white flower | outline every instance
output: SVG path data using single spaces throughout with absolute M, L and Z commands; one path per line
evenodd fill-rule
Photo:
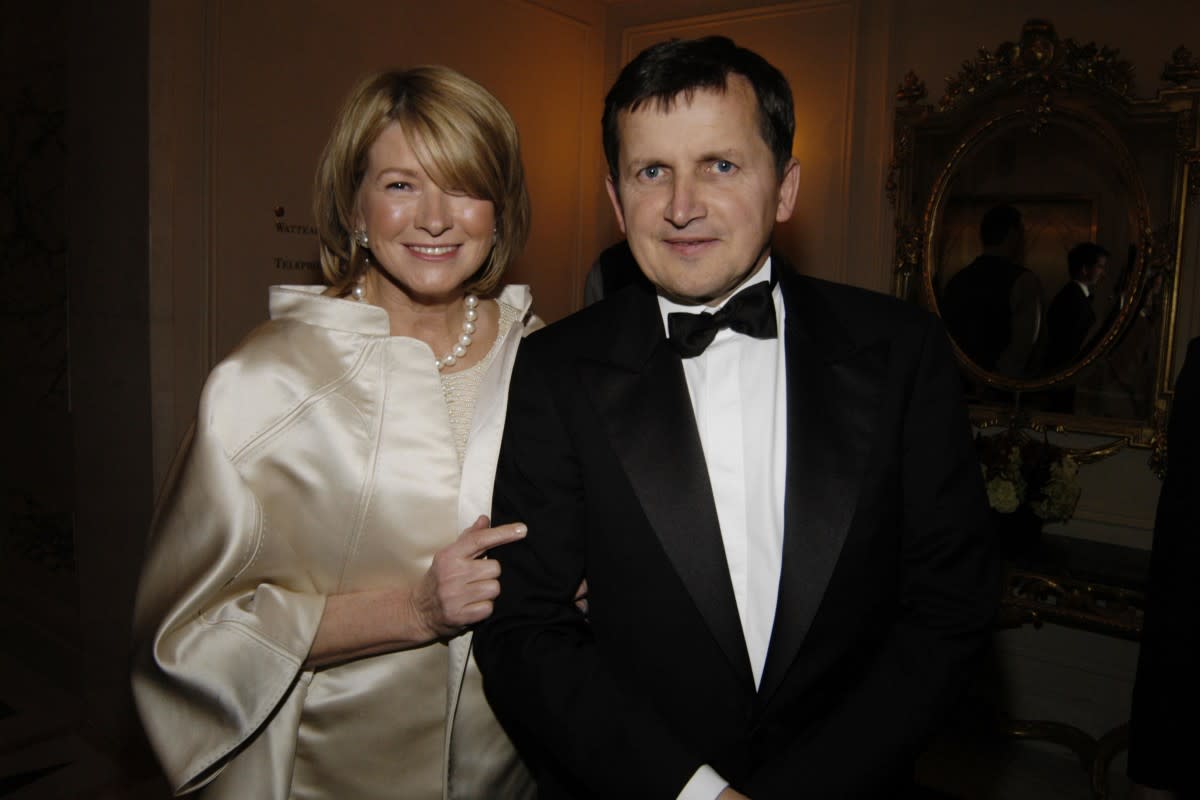
M 1037 517 L 1050 521 L 1067 521 L 1072 517 L 1082 491 L 1077 483 L 1078 465 L 1071 457 L 1065 456 L 1049 466 L 1050 476 L 1042 490 L 1040 499 L 1030 504 Z
M 1013 482 L 1003 477 L 996 477 L 987 482 L 986 486 L 989 505 L 997 511 L 1003 513 L 1012 513 L 1020 506 L 1020 500 L 1016 487 Z

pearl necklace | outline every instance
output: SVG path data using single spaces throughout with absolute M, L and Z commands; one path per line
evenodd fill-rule
M 451 352 L 442 357 L 435 360 L 436 368 L 440 371 L 447 367 L 453 366 L 460 358 L 464 357 L 473 340 L 472 334 L 476 332 L 477 308 L 480 299 L 472 294 L 467 294 L 464 299 L 465 309 L 461 333 Z M 365 283 L 361 280 L 355 284 L 351 295 L 359 302 L 365 302 L 366 292 Z
M 477 296 L 468 293 L 464 298 L 465 308 L 462 330 L 457 342 L 449 353 L 435 361 L 436 366 L 439 371 L 446 367 L 452 366 L 465 355 L 473 340 L 472 335 L 476 329 L 475 322 L 478 316 L 477 306 L 479 301 Z

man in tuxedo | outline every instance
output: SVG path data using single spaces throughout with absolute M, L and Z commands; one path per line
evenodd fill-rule
M 1047 349 L 1043 367 L 1049 371 L 1058 371 L 1074 362 L 1081 354 L 1088 333 L 1097 320 L 1092 304 L 1095 290 L 1105 273 L 1109 254 L 1105 248 L 1095 243 L 1086 242 L 1075 245 L 1068 253 L 1069 280 L 1055 296 L 1047 313 Z
M 1097 321 L 1093 307 L 1094 291 L 1104 276 L 1107 267 L 1108 251 L 1098 244 L 1086 242 L 1075 245 L 1068 253 L 1069 279 L 1052 300 L 1046 318 L 1047 342 L 1042 371 L 1046 373 L 1057 373 L 1073 364 L 1082 354 L 1088 334 Z M 1071 385 L 1048 392 L 1047 410 L 1070 413 L 1075 410 L 1076 386 Z
M 989 631 L 997 599 L 986 501 L 945 333 L 931 315 L 889 297 L 798 276 L 769 250 L 773 226 L 791 216 L 800 172 L 791 154 L 794 119 L 790 89 L 778 69 L 724 37 L 655 44 L 627 65 L 606 98 L 603 122 L 609 197 L 637 262 L 646 278 L 525 340 L 513 376 L 493 509 L 495 521 L 524 520 L 530 532 L 523 542 L 491 551 L 502 567 L 502 592 L 474 640 L 488 698 L 537 778 L 542 798 L 762 798 L 891 796 L 910 779 L 913 760 L 956 698 Z M 572 602 L 583 579 L 589 590 L 586 615 Z

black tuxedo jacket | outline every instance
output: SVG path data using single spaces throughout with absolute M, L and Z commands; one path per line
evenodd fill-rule
M 1097 320 L 1091 300 L 1074 280 L 1070 280 L 1056 295 L 1048 309 L 1046 320 L 1047 346 L 1044 365 L 1047 369 L 1057 369 L 1075 362 L 1080 357 L 1088 332 Z
M 1195 735 L 1180 734 L 1181 722 L 1193 720 L 1200 707 L 1200 688 L 1195 677 L 1200 673 L 1200 624 L 1200 599 L 1195 592 L 1195 567 L 1200 560 L 1200 501 L 1196 498 L 1200 480 L 1200 338 L 1194 338 L 1189 345 L 1176 385 L 1167 432 L 1168 468 L 1158 501 L 1146 599 L 1146 610 L 1132 701 L 1128 774 L 1135 781 L 1152 787 L 1173 790 L 1184 798 L 1200 796 L 1200 778 L 1195 771 Z
M 526 339 L 517 357 L 496 484 L 493 522 L 525 521 L 530 532 L 523 541 L 492 551 L 504 570 L 493 616 L 476 630 L 475 649 L 489 701 L 537 777 L 543 798 L 674 798 L 699 765 L 708 763 L 750 798 L 884 796 L 909 777 L 913 760 L 964 683 L 969 663 L 988 636 L 998 598 L 986 501 L 945 333 L 934 317 L 891 298 L 791 274 L 782 266 L 788 392 L 788 456 L 784 543 L 776 619 L 761 685 L 756 691 L 739 621 L 704 459 L 679 356 L 667 345 L 655 295 L 635 285 Z M 582 579 L 588 580 L 590 608 L 587 618 L 571 602 Z

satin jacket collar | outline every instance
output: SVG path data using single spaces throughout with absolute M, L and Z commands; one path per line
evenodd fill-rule
M 269 317 L 274 320 L 293 319 L 321 327 L 369 336 L 390 336 L 390 323 L 386 310 L 379 306 L 350 299 L 325 296 L 326 287 L 319 285 L 278 285 L 269 288 Z M 528 313 L 533 302 L 529 287 L 524 285 L 509 285 L 503 289 L 496 299 L 521 310 L 523 319 Z

